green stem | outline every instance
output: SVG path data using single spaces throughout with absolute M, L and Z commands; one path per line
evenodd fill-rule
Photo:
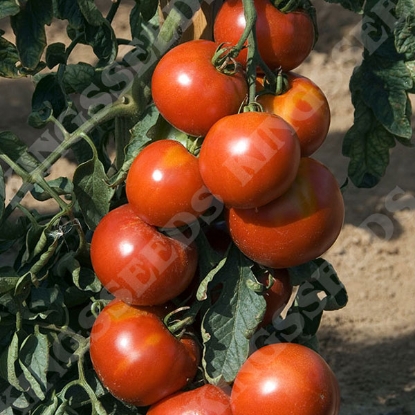
M 149 81 L 159 58 L 175 45 L 181 31 L 184 22 L 180 13 L 171 13 L 166 19 L 155 41 L 152 45 L 151 55 L 153 55 L 149 65 L 145 65 L 141 72 L 136 74 L 132 83 L 115 103 L 110 104 L 99 111 L 95 114 L 76 130 L 70 134 L 65 133 L 63 142 L 45 159 L 37 169 L 37 173 L 43 173 L 49 169 L 65 152 L 69 148 L 78 141 L 83 133 L 87 134 L 93 129 L 99 125 L 108 121 L 116 117 L 126 117 L 135 118 L 144 110 L 143 103 L 147 102 L 151 98 L 149 86 Z M 0 226 L 5 222 L 23 198 L 32 188 L 33 180 L 30 180 L 22 185 L 16 194 L 7 206 L 1 219 Z M 67 56 L 79 41 L 78 37 L 71 42 L 71 44 L 67 49 Z M 199 4 L 203 1 L 199 0 Z
M 138 114 L 139 107 L 130 94 L 126 93 L 119 99 L 115 102 L 103 108 L 86 121 L 77 129 L 71 133 L 64 132 L 64 139 L 54 151 L 48 155 L 42 163 L 33 171 L 29 173 L 10 160 L 4 160 L 13 164 L 12 167 L 18 175 L 22 177 L 25 181 L 16 194 L 7 206 L 1 221 L 0 227 L 10 215 L 26 194 L 31 189 L 33 184 L 42 182 L 45 172 L 73 145 L 89 132 L 99 125 L 108 121 L 116 117 L 132 117 Z
M 247 64 L 247 78 L 249 87 L 248 98 L 248 103 L 247 110 L 253 109 L 258 111 L 258 106 L 256 103 L 257 92 L 256 91 L 256 86 L 257 68 L 260 67 L 267 78 L 274 79 L 276 75 L 272 71 L 264 62 L 259 52 L 257 45 L 257 37 L 255 25 L 257 16 L 253 0 L 243 0 L 244 13 L 246 22 L 247 22 L 245 30 L 236 48 L 242 41 L 248 43 Z
M 252 32 L 255 32 L 255 27 L 257 19 L 257 13 L 254 4 L 254 0 L 243 0 L 244 13 L 246 24 L 245 28 L 239 40 L 234 49 L 237 53 L 232 56 L 237 56 L 244 46 Z
M 109 11 L 106 17 L 106 20 L 111 24 L 119 7 L 121 3 L 121 0 L 117 0 L 113 2 Z

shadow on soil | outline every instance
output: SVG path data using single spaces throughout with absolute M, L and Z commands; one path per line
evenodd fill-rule
M 319 333 L 321 352 L 331 366 L 339 381 L 342 393 L 342 407 L 340 415 L 415 415 L 415 331 L 401 337 L 381 339 L 375 343 L 358 344 L 345 341 L 343 334 L 332 330 L 328 331 L 323 328 Z

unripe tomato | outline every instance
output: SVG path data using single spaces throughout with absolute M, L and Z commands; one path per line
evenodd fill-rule
M 140 406 L 150 405 L 183 388 L 195 376 L 200 358 L 200 349 L 196 341 L 191 337 L 185 336 L 179 340 L 168 330 L 161 319 L 165 316 L 164 309 L 159 307 L 150 307 L 130 306 L 116 298 L 106 306 L 98 316 L 93 325 L 90 338 L 90 354 L 93 365 L 98 377 L 106 388 L 117 398 L 129 404 Z
M 248 89 L 246 80 L 243 73 L 238 69 L 232 74 L 226 74 L 217 69 L 211 62 L 218 46 L 215 42 L 204 40 L 193 40 L 176 46 L 164 55 L 158 63 L 152 77 L 152 94 L 155 105 L 166 120 L 178 129 L 192 136 L 204 136 L 215 122 L 224 116 L 237 113 L 247 94 Z
M 309 79 L 305 77 L 291 72 L 287 74 L 288 90 L 280 95 L 266 94 L 260 95 L 257 100 L 262 106 L 263 110 L 280 116 L 292 126 L 296 132 L 300 142 L 302 156 L 309 156 L 315 152 L 323 143 L 327 135 L 330 124 L 331 116 L 329 104 L 326 97 L 319 87 Z
M 228 207 L 247 208 L 253 208 L 264 205 L 282 194 L 289 188 L 296 175 L 300 159 L 300 148 L 298 139 L 291 126 L 278 116 L 262 112 L 246 112 L 221 118 L 209 131 L 202 144 L 199 156 L 199 166 L 202 179 L 212 194 Z
M 129 204 L 125 204 L 111 211 L 102 218 L 94 232 L 91 243 L 91 259 L 94 271 L 106 289 L 116 297 L 130 304 L 143 305 L 153 305 L 162 304 L 180 294 L 190 283 L 196 271 L 198 257 L 195 245 L 183 242 L 177 238 L 169 237 L 161 233 L 154 227 L 149 225 L 137 216 Z
M 283 13 L 273 6 L 269 0 L 253 0 L 257 13 L 256 30 L 259 53 L 266 64 L 273 70 L 280 68 L 284 71 L 289 71 L 299 66 L 309 55 L 313 47 L 315 34 L 312 20 L 306 12 L 300 10 L 288 13 Z M 237 44 L 245 28 L 246 24 L 242 0 L 226 0 L 221 7 L 214 22 L 214 38 L 217 43 L 229 43 L 233 46 Z M 245 66 L 247 62 L 247 51 L 243 49 L 236 59 Z
M 342 228 L 344 217 L 344 201 L 338 184 L 335 178 L 328 168 L 321 163 L 311 158 L 301 158 L 297 176 L 290 188 L 281 196 L 275 199 L 266 205 L 255 209 L 229 209 L 227 216 L 228 225 L 232 239 L 238 247 L 246 256 L 262 265 L 273 268 L 286 268 L 296 266 L 318 257 L 328 250 L 336 240 Z
M 193 415 L 233 415 L 230 406 L 230 397 L 222 390 L 218 387 L 210 384 L 207 384 L 192 390 L 176 393 L 163 399 L 150 407 L 150 408 L 146 415 L 182 415 L 186 414 Z
M 139 153 L 132 163 L 126 179 L 126 191 L 128 202 L 138 216 L 150 225 L 168 228 L 181 226 L 193 222 L 208 209 L 212 201 L 212 197 L 203 182 L 199 170 L 198 159 L 193 155 L 179 142 L 172 140 L 159 140 L 150 144 Z
M 320 355 L 305 346 L 289 343 L 279 343 L 265 346 L 255 351 L 241 367 L 235 379 L 231 395 L 231 405 L 233 415 L 251 415 L 257 413 L 263 415 L 339 415 L 340 394 L 338 382 L 330 367 Z

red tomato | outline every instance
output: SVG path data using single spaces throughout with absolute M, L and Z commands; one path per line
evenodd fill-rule
M 214 196 L 228 206 L 242 208 L 251 208 L 263 205 L 278 197 L 288 189 L 296 175 L 300 159 L 300 148 L 298 139 L 291 126 L 278 116 L 262 112 L 246 112 L 225 117 L 220 120 L 212 127 L 202 143 L 199 159 L 199 166 L 203 181 Z
M 313 47 L 315 34 L 312 20 L 306 12 L 300 10 L 288 13 L 282 13 L 267 0 L 253 0 L 257 13 L 256 31 L 259 53 L 266 64 L 273 70 L 280 68 L 284 71 L 289 71 L 299 66 L 309 55 Z M 214 23 L 214 38 L 217 43 L 229 43 L 236 46 L 246 25 L 242 0 L 226 0 L 219 10 Z M 247 54 L 246 49 L 241 51 L 236 60 L 246 66 Z
M 246 80 L 242 72 L 238 70 L 234 75 L 228 75 L 218 70 L 211 62 L 218 45 L 212 41 L 204 40 L 193 40 L 176 46 L 164 55 L 158 63 L 152 76 L 152 94 L 155 105 L 166 120 L 178 129 L 192 136 L 204 136 L 215 122 L 226 115 L 237 113 L 247 94 L 248 89 Z
M 259 96 L 257 101 L 261 104 L 263 110 L 280 116 L 292 126 L 296 132 L 300 142 L 302 156 L 308 156 L 315 152 L 323 143 L 327 135 L 329 129 L 331 117 L 330 108 L 326 97 L 319 87 L 308 78 L 292 73 L 288 73 L 287 77 L 289 88 L 286 92 L 280 95 L 266 94 Z
M 312 350 L 302 345 L 289 343 L 280 343 L 265 346 L 254 352 L 241 367 L 235 379 L 231 395 L 231 405 L 233 415 L 251 415 L 257 413 L 263 415 L 337 415 L 339 411 L 339 389 L 337 380 L 331 369 L 322 357 Z
M 209 384 L 207 384 L 196 389 L 188 391 L 176 393 L 152 405 L 146 415 L 181 415 L 185 414 L 198 415 L 233 415 L 230 406 L 230 398 L 223 390 L 216 386 Z
M 126 184 L 126 192 L 128 201 L 138 216 L 150 225 L 168 228 L 181 226 L 193 222 L 208 209 L 212 201 L 212 196 L 208 191 L 202 180 L 199 170 L 198 159 L 193 155 L 179 142 L 172 140 L 160 140 L 152 143 L 142 150 L 134 160 L 127 175 Z
M 272 275 L 274 281 L 272 285 L 263 295 L 266 301 L 266 310 L 262 322 L 260 326 L 263 327 L 272 323 L 275 315 L 279 316 L 284 307 L 286 306 L 291 296 L 293 289 L 290 281 L 290 277 L 287 269 L 277 269 L 272 271 Z M 260 282 L 267 284 L 269 283 L 269 276 L 264 275 L 264 278 Z
M 190 283 L 196 270 L 198 258 L 196 249 L 193 244 L 189 246 L 178 239 L 166 236 L 153 227 L 147 224 L 135 214 L 130 205 L 126 204 L 111 211 L 103 217 L 94 232 L 91 243 L 91 260 L 95 273 L 106 289 L 116 297 L 130 304 L 143 305 L 151 305 L 162 304 L 180 294 Z
M 296 266 L 318 257 L 331 247 L 337 238 L 342 228 L 344 217 L 344 202 L 339 186 L 335 178 L 328 168 L 321 163 L 311 158 L 302 158 L 296 179 L 288 191 L 278 198 L 266 205 L 255 209 L 229 209 L 227 217 L 228 225 L 232 239 L 238 247 L 246 256 L 262 265 L 273 268 L 286 268 Z
M 155 307 L 148 307 L 130 306 L 117 299 L 111 302 L 101 311 L 93 325 L 90 338 L 90 356 L 97 375 L 105 387 L 117 398 L 127 403 L 138 406 L 145 406 L 150 405 L 186 386 L 196 373 L 200 357 L 199 347 L 195 340 L 190 337 L 184 337 L 181 341 L 172 335 L 160 318 L 164 316 L 164 309 Z

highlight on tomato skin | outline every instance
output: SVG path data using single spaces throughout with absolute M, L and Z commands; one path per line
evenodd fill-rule
M 261 106 L 264 111 L 278 115 L 290 124 L 296 132 L 300 142 L 301 152 L 302 157 L 310 156 L 318 150 L 324 142 L 327 136 L 329 130 L 331 119 L 331 113 L 328 101 L 322 90 L 313 82 L 309 78 L 297 74 L 293 72 L 289 72 L 283 75 L 287 81 L 287 89 L 280 94 L 265 93 L 258 96 L 257 101 Z
M 93 234 L 90 247 L 91 261 L 95 273 L 103 285 L 111 294 L 127 303 L 146 306 L 162 304 L 181 294 L 189 285 L 196 272 L 198 260 L 198 253 L 195 243 L 188 240 L 179 233 L 175 236 L 168 236 L 158 231 L 158 229 L 146 223 L 137 215 L 129 204 L 125 204 L 114 209 L 104 216 L 96 228 Z
M 280 11 L 268 0 L 254 0 L 254 5 L 257 13 L 256 34 L 258 49 L 263 60 L 271 70 L 278 70 L 289 71 L 298 67 L 309 55 L 313 49 L 315 38 L 314 24 L 311 18 L 305 11 L 301 10 L 285 13 Z M 246 25 L 242 0 L 225 0 L 218 12 L 214 22 L 214 38 L 217 43 L 225 43 L 236 46 Z M 247 63 L 247 50 L 243 49 L 235 59 L 245 67 Z
M 133 161 L 126 178 L 126 191 L 128 202 L 139 217 L 149 224 L 161 228 L 173 228 L 188 225 L 195 221 L 211 206 L 213 198 L 203 182 L 200 174 L 198 159 L 185 148 L 180 142 L 169 139 L 162 139 L 149 144 L 139 153 Z
M 230 396 L 217 386 L 210 384 L 204 384 L 204 385 L 191 390 L 179 392 L 171 395 L 156 403 L 149 408 L 147 415 L 182 415 L 186 414 L 197 415 L 233 415 L 230 406 Z
M 219 71 L 211 61 L 219 45 L 212 41 L 199 39 L 186 42 L 174 47 L 163 56 L 157 64 L 153 74 L 151 84 L 153 101 L 163 117 L 176 128 L 192 136 L 205 136 L 214 123 L 225 116 L 238 112 L 248 93 L 248 87 L 244 72 L 238 67 L 230 74 Z
M 266 204 L 286 191 L 294 180 L 297 173 L 300 160 L 300 147 L 298 138 L 292 127 L 280 117 L 264 112 L 243 112 L 238 114 L 228 116 L 223 118 L 214 124 L 204 139 L 199 153 L 199 167 L 203 181 L 215 198 L 223 202 L 225 206 L 244 209 L 255 208 Z
M 299 265 L 321 256 L 334 244 L 343 226 L 345 210 L 343 197 L 336 179 L 328 168 L 320 162 L 305 156 L 301 160 L 296 179 L 287 192 L 264 206 L 252 209 L 239 209 L 231 208 L 227 210 L 227 223 L 232 239 L 238 248 L 250 259 L 264 266 L 272 268 L 287 268 Z
M 251 415 L 256 413 L 271 415 L 339 415 L 340 392 L 337 379 L 327 362 L 316 352 L 305 346 L 293 343 L 276 343 L 264 346 L 253 352 L 241 367 L 235 378 L 231 394 L 231 405 L 233 415 Z
M 184 335 L 180 340 L 172 334 L 162 321 L 167 312 L 165 306 L 146 307 L 140 306 L 131 306 L 118 299 L 113 299 L 99 314 L 92 327 L 90 339 L 90 354 L 92 363 L 99 379 L 112 395 L 126 403 L 137 406 L 148 406 L 185 387 L 195 377 L 200 360 L 200 348 L 196 340 L 191 336 Z

